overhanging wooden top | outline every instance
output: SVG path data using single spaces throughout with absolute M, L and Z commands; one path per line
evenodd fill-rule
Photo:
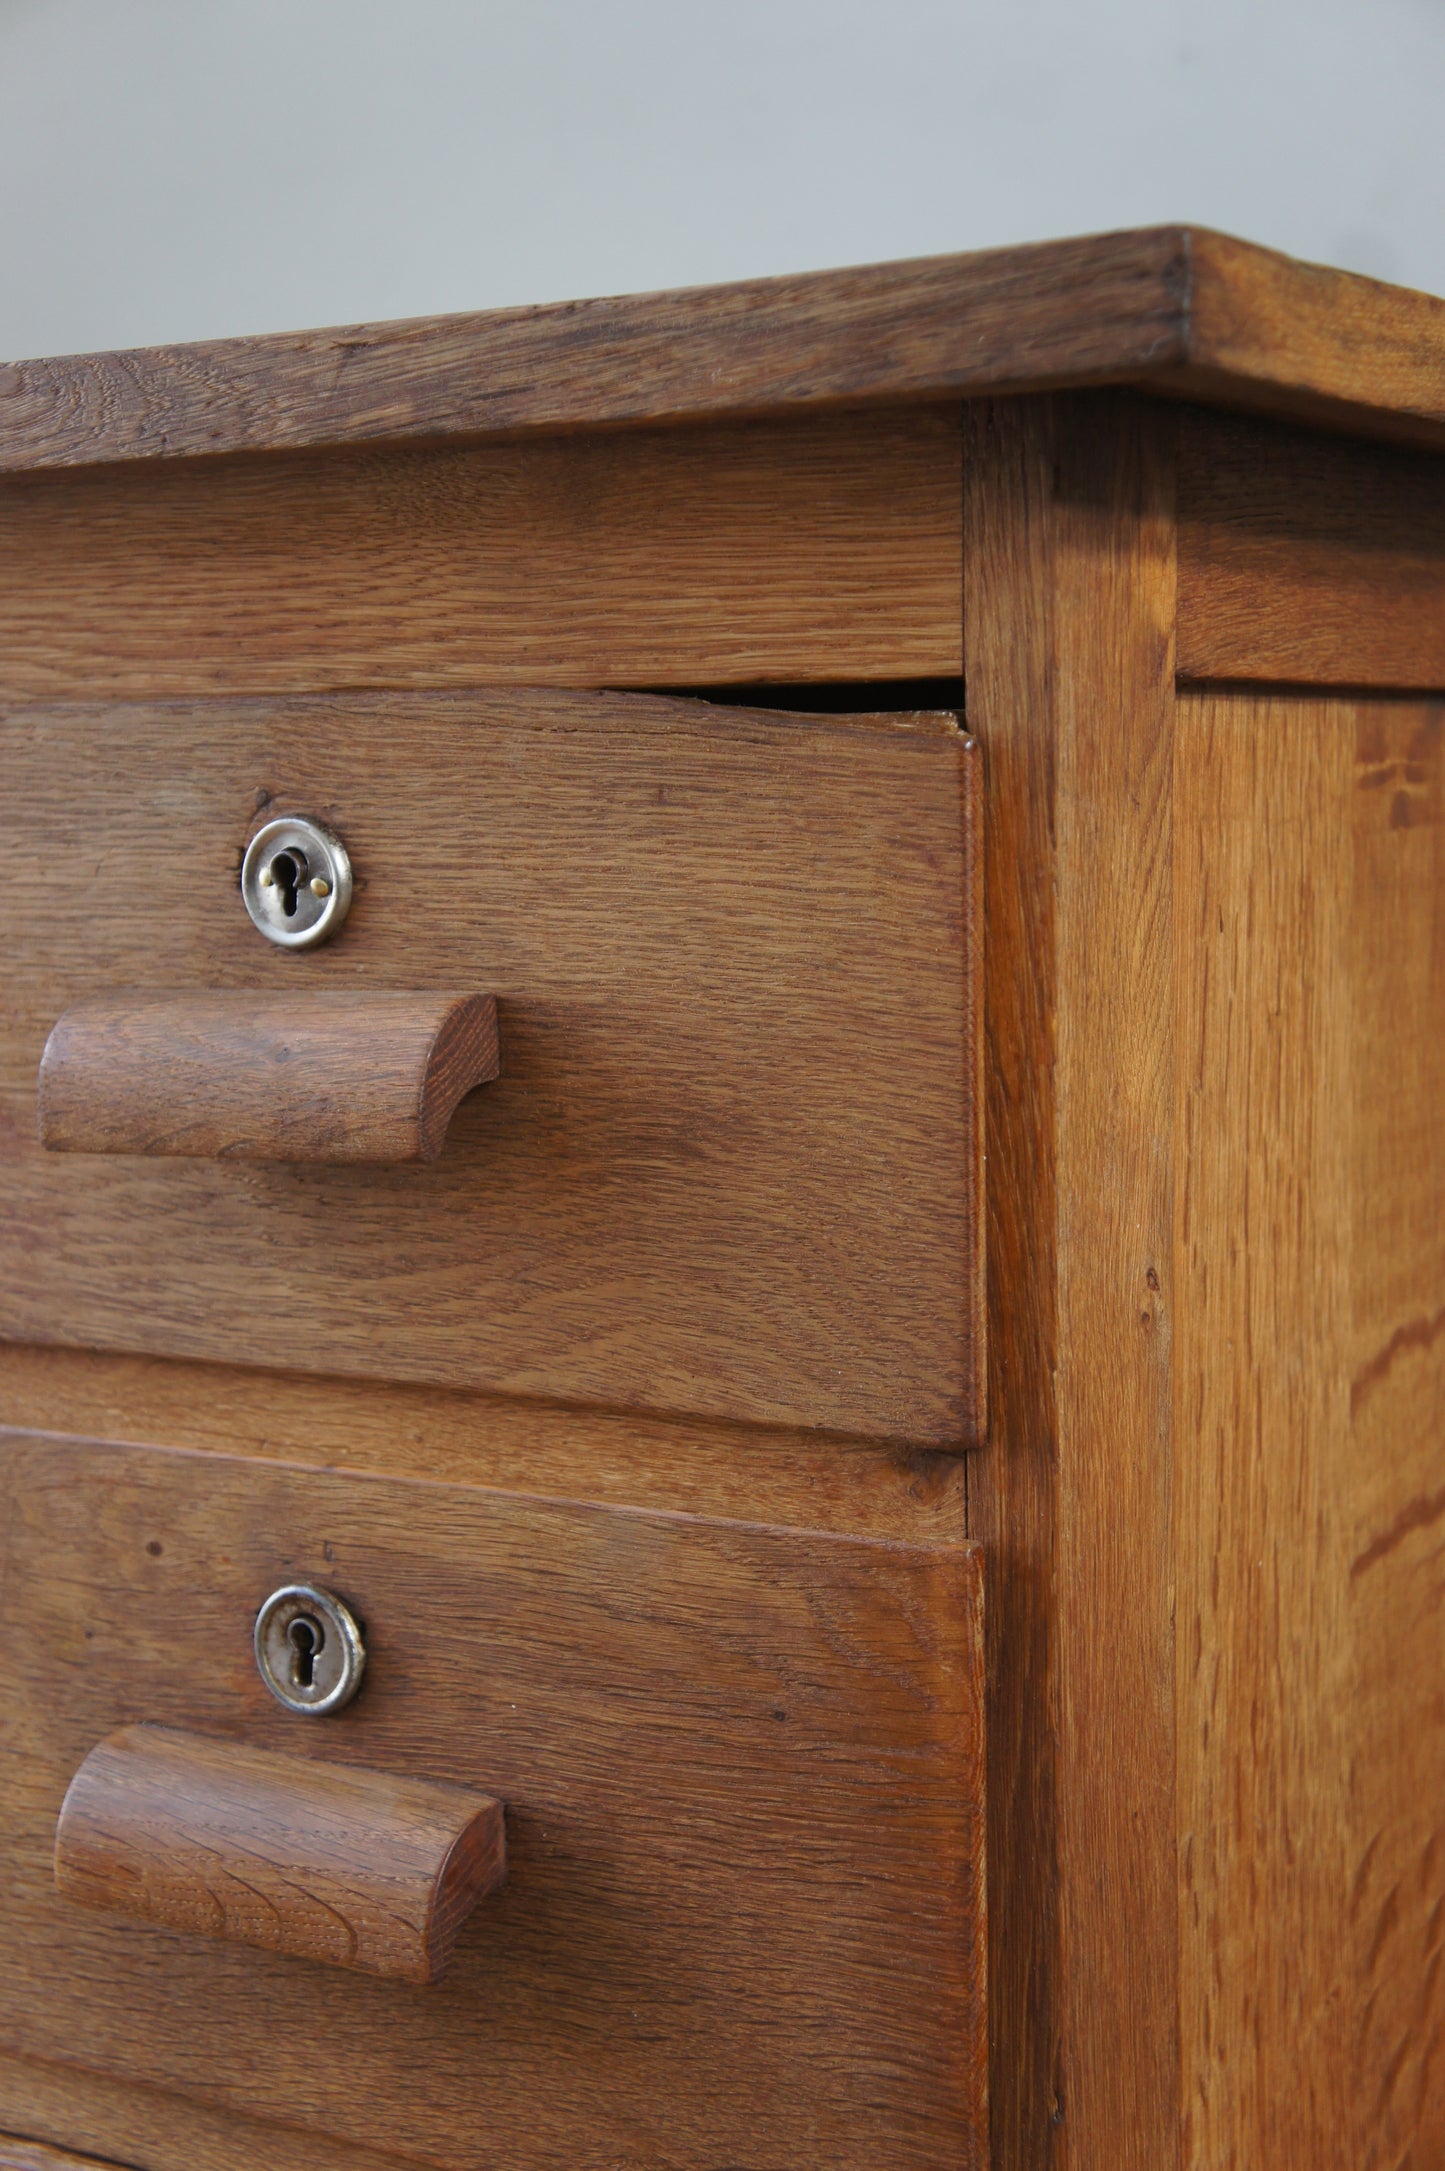
M 704 289 L 0 365 L 0 472 L 264 450 L 299 450 L 393 441 L 496 437 L 1116 382 L 1445 445 L 1445 302 L 1188 227 L 1163 228 Z

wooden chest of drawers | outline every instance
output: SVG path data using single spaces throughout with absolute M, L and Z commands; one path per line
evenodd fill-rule
M 0 371 L 0 1518 L 0 2162 L 219 2171 L 742 2171 L 1427 2163 L 1445 2152 L 1436 2057 L 1445 1749 L 1439 1706 L 1445 1252 L 1445 306 L 1190 232 L 1169 231 L 693 294 Z M 306 817 L 350 855 L 351 910 L 323 945 L 278 948 L 247 917 L 241 861 L 269 823 Z M 428 1105 L 437 1061 L 396 1037 L 473 1002 L 499 1049 Z M 363 1656 L 323 1710 L 341 1622 Z

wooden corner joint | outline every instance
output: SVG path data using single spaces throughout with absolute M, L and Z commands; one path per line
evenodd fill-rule
M 111 1735 L 87 1755 L 67 1790 L 57 1827 L 54 1870 L 57 1891 L 69 1901 L 192 1934 L 213 1937 L 419 1985 L 438 1980 L 476 1903 L 505 1880 L 504 1807 L 498 1799 L 470 1788 L 285 1755 L 159 1726 L 130 1725 Z
M 41 1144 L 50 1151 L 321 1163 L 430 1161 L 439 1154 L 458 1104 L 473 1088 L 498 1077 L 500 1064 L 496 1003 L 491 995 L 320 991 L 308 994 L 203 993 L 180 995 L 136 991 L 90 999 L 65 1012 L 47 1039 L 39 1073 L 38 1116 Z

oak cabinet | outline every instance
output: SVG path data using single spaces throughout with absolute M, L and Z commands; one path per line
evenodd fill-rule
M 1438 2061 L 1445 1757 L 1438 1548 L 1445 1496 L 1445 305 L 1184 229 L 706 292 L 15 368 L 0 375 L 0 1421 L 0 1940 L 0 2162 L 288 2171 L 486 2170 L 811 2171 L 816 2164 L 1164 2171 L 1261 2162 L 1343 2171 L 1445 2154 Z M 349 916 L 324 946 L 287 953 L 247 919 L 239 868 L 268 822 L 307 816 L 340 839 L 355 871 Z M 61 1014 L 139 993 L 170 1005 L 124 1043 L 83 1039 L 82 1123 L 38 1139 L 37 1068 Z M 366 1647 L 344 1704 L 306 1709 L 342 1617 Z M 446 1850 L 502 1802 L 507 1858 L 471 1856 L 464 1920 Z M 352 1815 L 333 1876 L 305 1807 L 324 1772 Z M 293 1708 L 257 1668 L 257 1608 L 288 1591 L 279 1647 Z M 83 1766 L 85 1863 L 50 1864 L 67 1787 Z M 498 1036 L 452 1072 L 443 1027 L 478 999 Z M 264 1093 L 285 1094 L 286 1160 L 255 1151 Z M 371 1121 L 418 1150 L 368 1159 Z

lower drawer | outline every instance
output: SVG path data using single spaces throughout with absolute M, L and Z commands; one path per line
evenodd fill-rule
M 84 2066 L 452 2170 L 811 2171 L 953 2171 L 984 2162 L 981 1587 L 978 1554 L 184 1453 L 12 1434 L 0 1438 L 0 1523 L 7 1535 L 0 1715 L 6 1748 L 0 1787 L 0 2040 L 18 2052 Z M 76 1767 L 120 1726 L 154 1723 L 300 1758 L 474 1787 L 506 1803 L 508 1877 L 467 1919 L 445 1977 L 422 1988 L 76 1906 L 58 1896 L 51 1871 L 57 1816 Z M 366 1673 L 356 1700 L 328 1716 L 287 1712 L 265 1689 L 252 1656 L 252 1621 L 270 1590 L 305 1580 L 334 1590 L 365 1624 Z

